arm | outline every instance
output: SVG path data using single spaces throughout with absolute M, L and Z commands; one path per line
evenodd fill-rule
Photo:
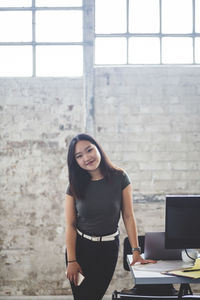
M 78 272 L 82 272 L 81 268 L 77 261 L 76 260 L 76 239 L 77 235 L 76 228 L 76 219 L 75 206 L 75 202 L 73 197 L 67 194 L 66 197 L 65 213 L 66 217 L 66 241 L 67 257 L 69 263 L 68 264 L 66 274 L 68 279 L 76 285 L 77 285 Z M 70 261 L 74 261 L 75 259 L 75 262 L 69 262 Z
M 132 248 L 136 248 L 140 245 L 138 243 L 137 230 L 135 218 L 133 213 L 132 194 L 132 187 L 130 183 L 126 188 L 123 189 L 122 194 L 122 215 L 125 227 L 128 235 L 129 241 L 131 245 Z M 156 261 L 150 260 L 145 260 L 141 257 L 139 252 L 138 251 L 134 251 L 133 255 L 133 259 L 131 265 L 133 265 L 137 262 L 139 262 L 143 264 L 151 262 L 152 263 Z

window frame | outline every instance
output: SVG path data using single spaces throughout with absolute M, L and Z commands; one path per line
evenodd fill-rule
M 0 11 L 32 11 L 32 42 L 0 42 L 0 47 L 5 45 L 8 46 L 32 46 L 32 76 L 22 76 L 25 77 L 41 77 L 36 74 L 36 46 L 66 46 L 77 45 L 83 47 L 83 72 L 82 76 L 88 77 L 88 73 L 90 78 L 93 72 L 93 67 L 104 66 L 108 66 L 113 65 L 108 63 L 106 64 L 96 64 L 94 59 L 95 53 L 95 42 L 96 38 L 101 37 L 125 37 L 127 46 L 126 55 L 126 64 L 114 64 L 121 67 L 126 66 L 133 66 L 142 65 L 147 66 L 151 65 L 155 66 L 164 65 L 170 65 L 167 63 L 163 63 L 162 50 L 162 41 L 164 37 L 188 37 L 192 38 L 193 44 L 193 58 L 192 56 L 193 62 L 190 64 L 178 63 L 178 66 L 185 65 L 195 65 L 199 66 L 200 62 L 195 62 L 195 39 L 200 37 L 200 33 L 195 32 L 195 1 L 197 0 L 192 0 L 193 28 L 192 33 L 183 34 L 162 34 L 162 0 L 159 0 L 160 26 L 160 30 L 159 33 L 129 33 L 129 0 L 125 0 L 126 2 L 126 32 L 118 34 L 107 34 L 95 33 L 95 0 L 82 0 L 82 6 L 77 6 L 59 7 L 61 6 L 44 7 L 36 6 L 35 4 L 36 0 L 32 0 L 32 6 L 26 7 L 0 7 Z M 35 26 L 35 19 L 36 11 L 41 11 L 43 10 L 47 11 L 51 10 L 55 11 L 56 10 L 81 10 L 83 13 L 83 38 L 82 42 L 37 42 L 35 36 L 36 29 Z M 130 37 L 155 37 L 159 38 L 160 46 L 160 60 L 159 64 L 140 63 L 140 64 L 135 63 L 131 63 L 128 61 L 129 55 L 129 51 L 128 42 Z M 172 63 L 171 65 L 176 65 L 176 63 Z M 5 76 L 8 77 L 14 77 L 12 76 Z M 51 75 L 46 77 L 52 77 Z M 63 77 L 69 77 L 68 75 Z M 14 76 L 17 77 L 22 77 L 20 76 Z
M 102 33 L 96 33 L 95 31 L 95 40 L 99 38 L 100 38 L 126 37 L 127 43 L 126 64 L 118 64 L 121 66 L 129 66 L 146 65 L 144 66 L 152 65 L 156 65 L 154 66 L 161 65 L 200 65 L 200 63 L 195 62 L 195 38 L 200 37 L 200 33 L 195 32 L 195 17 L 196 19 L 195 10 L 195 0 L 192 0 L 192 21 L 193 19 L 192 28 L 192 32 L 190 33 L 182 33 L 178 34 L 168 33 L 162 33 L 162 0 L 159 0 L 159 17 L 160 21 L 159 28 L 159 32 L 157 33 L 130 33 L 129 30 L 129 0 L 126 0 L 126 33 L 116 33 L 112 34 Z M 159 64 L 155 63 L 156 64 L 142 63 L 129 63 L 129 38 L 131 38 L 132 37 L 154 37 L 159 38 L 160 44 L 160 55 Z M 163 59 L 162 42 L 164 37 L 178 37 L 176 38 L 183 37 L 188 37 L 192 38 L 192 63 L 170 63 L 172 64 L 167 63 L 163 63 Z M 111 64 L 99 64 L 95 63 L 95 66 L 99 66 L 106 65 L 104 66 L 113 65 Z
M 81 6 L 52 6 L 44 7 L 36 6 L 35 4 L 35 0 L 32 0 L 32 6 L 24 7 L 0 7 L 0 11 L 15 11 L 13 12 L 22 11 L 31 11 L 32 13 L 32 41 L 28 42 L 0 42 L 0 47 L 3 46 L 32 46 L 32 76 L 30 77 L 41 77 L 37 75 L 36 74 L 36 47 L 39 46 L 84 46 L 84 41 L 78 42 L 37 42 L 36 39 L 36 26 L 35 22 L 36 16 L 36 11 L 71 11 L 69 10 L 78 11 L 83 11 L 84 7 L 83 5 Z M 62 76 L 52 76 L 55 77 L 64 77 Z M 51 76 L 46 76 L 49 77 L 53 77 Z M 14 76 L 10 76 L 8 77 L 12 77 Z M 15 76 L 13 77 L 17 77 L 19 76 Z M 28 76 L 24 76 L 22 77 L 26 77 Z

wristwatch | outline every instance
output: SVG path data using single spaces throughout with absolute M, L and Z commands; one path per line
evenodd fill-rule
M 141 247 L 135 247 L 137 248 L 132 248 L 132 253 L 134 253 L 134 251 L 139 251 L 137 252 L 141 253 Z

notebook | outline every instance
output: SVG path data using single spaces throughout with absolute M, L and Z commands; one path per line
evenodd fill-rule
M 165 246 L 165 233 L 163 232 L 147 232 L 145 235 L 144 255 L 145 260 L 146 259 L 163 260 L 181 260 L 181 255 L 182 249 L 166 249 Z

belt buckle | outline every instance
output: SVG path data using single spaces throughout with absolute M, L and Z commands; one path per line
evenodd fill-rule
M 92 241 L 100 242 L 101 241 L 101 237 L 97 237 L 93 236 L 92 239 Z

